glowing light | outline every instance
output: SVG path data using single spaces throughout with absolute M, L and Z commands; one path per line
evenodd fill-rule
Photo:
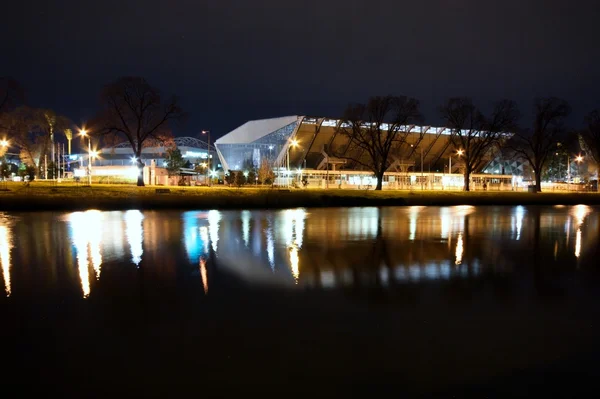
M 575 251 L 575 255 L 578 259 L 580 257 L 581 251 L 581 237 L 582 233 L 580 228 L 579 227 L 576 233 Z
M 4 278 L 4 283 L 6 295 L 8 298 L 11 294 L 11 278 L 10 274 L 11 260 L 11 256 L 10 251 L 12 247 L 12 234 L 10 230 L 7 226 L 0 226 L 0 261 Z
M 215 253 L 217 252 L 217 245 L 219 238 L 218 234 L 219 230 L 219 223 L 221 219 L 221 212 L 214 210 L 208 211 L 209 234 L 212 248 Z
M 576 219 L 578 225 L 584 224 L 583 223 L 585 218 L 591 211 L 590 207 L 585 205 L 578 205 L 574 207 L 574 209 L 573 213 Z
M 215 177 L 217 176 L 217 172 L 215 170 L 211 170 L 209 173 L 211 177 Z
M 2 139 L 0 142 L 0 146 L 5 147 L 9 146 L 8 145 L 8 141 L 6 139 Z
M 522 223 L 525 212 L 524 207 L 522 206 L 517 206 L 514 211 L 515 228 L 516 232 L 516 240 L 520 240 L 521 233 L 522 227 Z
M 418 213 L 425 207 L 423 206 L 412 206 L 409 210 L 409 240 L 414 241 L 416 236 L 417 224 Z
M 251 215 L 250 211 L 246 210 L 245 210 L 241 212 L 242 228 L 242 233 L 245 246 L 248 247 L 249 242 L 250 222 Z
M 124 217 L 125 219 L 127 240 L 129 244 L 131 252 L 131 260 L 137 267 L 140 264 L 143 253 L 143 214 L 137 210 L 131 210 L 126 212 Z
M 79 133 L 80 133 L 81 136 L 85 136 L 87 135 L 87 131 L 84 129 L 80 129 Z
M 69 215 L 69 220 L 71 228 L 71 239 L 76 251 L 77 265 L 82 289 L 83 297 L 86 298 L 90 295 L 90 279 L 89 272 L 90 260 L 95 272 L 96 279 L 100 278 L 102 260 L 101 251 L 101 241 L 103 215 L 100 211 L 94 210 L 84 212 L 75 212 Z
M 464 249 L 463 238 L 462 233 L 459 233 L 455 252 L 455 264 L 458 265 L 462 264 L 463 255 Z
M 204 257 L 200 257 L 200 272 L 204 290 L 205 294 L 209 293 L 208 292 L 208 281 L 206 265 L 206 261 Z
M 273 228 L 271 220 L 269 219 L 268 221 L 268 225 L 266 233 L 267 243 L 267 252 L 268 260 L 272 270 L 274 271 L 274 247 Z
M 201 226 L 199 229 L 201 241 L 202 241 L 204 245 L 203 249 L 203 253 L 208 253 L 208 247 L 209 239 L 208 228 L 205 226 Z
M 575 158 L 576 162 L 581 162 L 583 161 L 583 157 L 580 155 Z
M 269 145 L 268 149 L 271 150 L 273 150 L 274 146 L 273 145 Z
M 291 144 L 292 147 L 294 147 L 298 146 L 299 143 L 298 142 L 296 139 L 292 139 Z
M 464 152 L 462 149 L 460 149 L 457 151 L 457 155 L 462 156 Z
M 295 283 L 298 284 L 299 276 L 300 273 L 299 268 L 299 263 L 298 248 L 295 244 L 290 248 L 289 252 L 290 262 L 292 274 L 295 280 Z
M 131 161 L 132 163 L 136 163 L 137 161 L 137 159 L 134 155 L 132 158 L 131 156 Z

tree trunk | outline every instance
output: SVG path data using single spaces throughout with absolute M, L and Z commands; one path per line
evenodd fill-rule
M 382 190 L 382 186 L 384 174 L 384 172 L 379 172 L 377 175 L 377 182 L 375 190 Z
M 470 171 L 466 170 L 465 170 L 464 175 L 464 191 L 470 191 Z
M 141 154 L 137 153 L 136 152 L 137 164 L 138 171 L 137 182 L 137 186 L 141 187 L 145 186 L 143 172 L 144 164 L 141 159 Z
M 541 192 L 541 167 L 539 171 L 534 171 L 535 176 L 535 180 L 536 192 Z

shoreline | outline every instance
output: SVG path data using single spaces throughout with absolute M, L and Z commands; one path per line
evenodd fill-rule
M 319 190 L 288 190 L 249 188 L 236 189 L 222 188 L 170 187 L 170 193 L 156 193 L 157 187 L 111 186 L 56 186 L 40 184 L 34 187 L 0 192 L 0 211 L 24 212 L 47 211 L 77 211 L 89 209 L 108 210 L 128 210 L 132 209 L 147 210 L 244 209 L 274 209 L 330 207 L 431 206 L 445 206 L 468 205 L 478 206 L 559 205 L 600 205 L 600 193 L 546 193 L 504 192 L 416 191 L 381 191 Z

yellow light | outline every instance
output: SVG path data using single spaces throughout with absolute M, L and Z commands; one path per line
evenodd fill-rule
M 577 162 L 581 162 L 583 159 L 583 157 L 581 156 L 577 156 L 576 159 Z
M 291 142 L 291 144 L 294 148 L 295 147 L 298 145 L 298 141 L 295 139 L 294 138 Z
M 11 278 L 10 274 L 11 260 L 11 256 L 10 252 L 12 247 L 12 236 L 10 228 L 6 226 L 0 226 L 0 261 L 1 265 L 2 273 L 4 277 L 4 282 L 6 295 L 8 298 L 11 294 Z
M 87 131 L 84 129 L 80 129 L 80 134 L 81 136 L 85 136 L 87 135 Z
M 456 257 L 455 264 L 457 265 L 461 265 L 462 263 L 464 249 L 463 238 L 462 233 L 459 233 L 455 252 L 455 259 Z
M 93 157 L 97 157 L 98 155 L 98 151 L 91 151 L 90 155 Z
M 8 141 L 5 139 L 4 139 L 0 141 L 0 146 L 5 147 L 9 146 L 8 145 Z
M 457 153 L 457 155 L 462 156 L 464 152 L 463 150 L 458 150 Z
M 296 284 L 298 284 L 299 274 L 300 274 L 299 265 L 298 247 L 297 245 L 293 245 L 289 250 L 290 260 L 291 270 Z
M 203 256 L 200 259 L 200 270 L 204 291 L 206 295 L 208 292 L 208 281 L 206 265 L 206 261 Z

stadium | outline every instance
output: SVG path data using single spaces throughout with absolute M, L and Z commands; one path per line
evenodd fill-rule
M 276 185 L 283 186 L 297 185 L 302 181 L 306 181 L 308 187 L 369 189 L 377 184 L 372 172 L 359 163 L 333 156 L 333 149 L 344 147 L 349 139 L 338 131 L 343 122 L 339 119 L 295 116 L 249 121 L 215 141 L 215 148 L 224 171 L 241 171 L 259 167 L 262 162 L 267 161 L 276 174 Z M 383 188 L 457 189 L 464 186 L 459 160 L 451 145 L 449 128 L 411 125 L 403 127 L 407 142 L 394 157 L 393 163 L 384 176 Z M 512 189 L 521 182 L 522 164 L 498 159 L 490 159 L 486 167 L 472 175 L 473 188 L 482 187 L 485 182 L 490 189 Z

